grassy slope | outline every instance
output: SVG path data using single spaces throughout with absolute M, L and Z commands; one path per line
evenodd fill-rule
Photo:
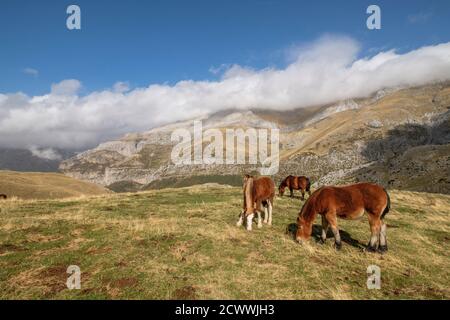
M 107 193 L 108 191 L 102 187 L 94 184 L 78 180 L 56 173 L 28 173 L 9 171 L 0 171 L 0 193 L 8 194 L 8 197 L 17 197 L 23 199 L 36 199 L 77 197 L 87 195 L 98 195 Z
M 331 238 L 324 246 L 313 242 L 305 246 L 297 245 L 285 231 L 287 226 L 295 221 L 300 204 L 300 199 L 275 199 L 274 226 L 248 232 L 235 226 L 241 203 L 241 194 L 239 188 L 223 188 L 210 186 L 145 192 L 136 194 L 115 194 L 75 200 L 17 201 L 0 201 L 0 298 L 61 298 L 65 299 L 100 298 L 200 299 L 206 298 L 254 299 L 357 298 L 368 299 L 415 298 L 450 299 L 450 291 L 448 244 L 450 237 L 450 223 L 449 218 L 450 196 L 391 191 L 392 210 L 387 216 L 390 251 L 385 255 L 364 253 L 361 249 L 370 236 L 367 220 L 347 222 L 340 220 L 340 227 L 360 243 L 344 244 L 341 252 L 334 251 Z M 72 264 L 80 265 L 82 272 L 82 290 L 65 290 L 66 267 Z M 368 290 L 366 286 L 366 268 L 372 264 L 380 265 L 382 272 L 382 290 Z

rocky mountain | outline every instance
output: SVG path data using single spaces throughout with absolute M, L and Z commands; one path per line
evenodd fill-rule
M 204 130 L 211 128 L 280 128 L 280 169 L 275 177 L 276 181 L 289 174 L 311 176 L 314 188 L 326 184 L 339 184 L 358 181 L 374 181 L 393 188 L 431 192 L 450 193 L 450 83 L 440 83 L 416 88 L 392 88 L 380 91 L 370 97 L 337 102 L 329 105 L 285 111 L 262 110 L 256 109 L 247 111 L 231 110 L 221 112 L 202 119 Z M 171 142 L 171 133 L 177 129 L 184 128 L 193 131 L 193 120 L 159 127 L 146 132 L 129 134 L 118 140 L 101 144 L 97 148 L 83 152 L 61 163 L 60 170 L 68 176 L 97 183 L 118 191 L 124 191 L 171 186 L 184 186 L 192 184 L 211 182 L 240 185 L 242 173 L 256 170 L 256 165 L 175 165 L 171 160 L 171 153 L 176 142 Z

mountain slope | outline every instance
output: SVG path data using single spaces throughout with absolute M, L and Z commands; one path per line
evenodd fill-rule
M 9 197 L 17 197 L 23 199 L 55 199 L 72 197 L 96 195 L 108 194 L 110 191 L 98 185 L 83 181 L 78 180 L 56 173 L 28 173 L 8 171 L 0 171 L 0 193 L 6 194 Z
M 442 83 L 416 88 L 395 88 L 378 92 L 371 97 L 336 102 L 335 104 L 281 112 L 262 110 L 239 111 L 230 109 L 202 119 L 204 128 L 280 128 L 280 171 L 275 177 L 277 181 L 288 174 L 309 175 L 315 183 L 315 187 L 326 184 L 337 184 L 362 180 L 377 182 L 387 186 L 421 191 L 450 193 L 450 185 L 448 180 L 450 131 L 450 83 Z M 257 165 L 213 165 L 175 166 L 171 161 L 170 154 L 174 145 L 170 140 L 171 133 L 178 128 L 185 128 L 192 131 L 193 121 L 186 121 L 165 126 L 142 133 L 130 134 L 118 140 L 105 143 L 63 162 L 59 168 L 67 175 L 119 189 L 129 190 L 156 186 L 187 185 L 189 181 L 220 182 L 214 177 L 227 176 L 231 184 L 239 184 L 241 174 L 257 170 Z M 413 153 L 420 153 L 422 166 L 415 164 L 419 159 Z M 429 177 L 431 181 L 425 181 L 417 176 Z
M 49 159 L 40 157 L 34 154 L 30 150 L 24 149 L 4 148 L 0 148 L 0 170 L 7 170 L 27 172 L 57 172 L 62 159 L 67 159 L 75 155 L 75 151 L 65 150 L 56 150 L 58 157 Z

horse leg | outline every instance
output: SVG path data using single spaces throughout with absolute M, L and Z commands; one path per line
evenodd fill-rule
M 269 200 L 267 201 L 268 205 L 268 214 L 269 212 L 268 217 L 268 223 L 266 224 L 271 225 L 272 225 L 272 214 L 273 206 L 272 204 L 273 200 Z
M 387 243 L 386 235 L 387 231 L 387 226 L 382 220 L 381 222 L 380 239 L 380 244 L 379 248 L 380 252 L 385 252 L 388 250 Z
M 261 211 L 259 210 L 255 211 L 257 212 L 257 224 L 258 222 L 257 226 L 258 228 L 262 228 L 261 213 Z
M 239 219 L 237 223 L 236 222 L 237 227 L 238 227 L 242 226 L 244 218 L 244 212 L 246 211 L 244 211 L 240 213 Z
M 301 188 L 302 199 L 300 200 L 304 201 L 305 199 L 305 191 L 302 189 Z
M 329 224 L 326 218 L 322 214 L 322 227 L 321 242 L 324 243 L 326 242 L 328 227 L 329 229 Z
M 264 206 L 264 219 L 263 223 L 267 224 L 268 222 L 268 211 L 267 206 Z
M 337 250 L 340 250 L 342 246 L 341 241 L 341 239 L 337 223 L 337 220 L 335 212 L 331 212 L 326 215 L 327 220 L 330 226 L 334 236 L 335 240 L 335 246 Z
M 292 199 L 294 195 L 293 191 L 293 188 L 290 187 L 289 190 L 290 188 L 290 196 Z
M 247 225 L 246 227 L 247 231 L 252 231 L 252 223 L 254 215 L 253 212 L 251 215 L 250 213 L 247 217 Z
M 367 249 L 367 251 L 372 252 L 376 252 L 378 247 L 380 237 L 381 225 L 381 221 L 379 217 L 375 217 L 372 213 L 368 213 L 369 222 L 371 231 L 371 237 L 368 244 Z

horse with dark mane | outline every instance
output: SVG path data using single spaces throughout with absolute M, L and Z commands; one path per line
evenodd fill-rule
M 310 186 L 311 186 L 310 180 L 308 177 L 302 176 L 294 176 L 290 175 L 287 177 L 280 183 L 279 188 L 279 196 L 282 197 L 287 187 L 290 191 L 290 197 L 293 197 L 293 190 L 300 190 L 302 195 L 302 200 L 306 199 L 305 198 L 305 192 L 308 192 L 309 196 L 311 196 Z
M 322 218 L 322 230 L 321 241 L 325 242 L 328 229 L 330 226 L 335 238 L 335 244 L 337 249 L 341 249 L 341 240 L 337 224 L 337 217 L 352 220 L 362 217 L 365 211 L 367 213 L 371 231 L 371 237 L 368 245 L 367 250 L 373 252 L 378 249 L 382 252 L 387 251 L 386 226 L 383 219 L 390 209 L 390 198 L 386 190 L 379 185 L 367 183 L 360 183 L 352 185 L 339 187 L 331 186 L 323 187 L 313 193 L 304 204 L 297 219 L 297 227 L 296 240 L 300 243 L 310 238 L 312 231 L 312 225 L 317 214 L 320 214 Z
M 7 195 L 3 194 L 0 194 L 0 199 L 2 199 L 6 200 L 7 199 Z
M 249 175 L 245 175 L 243 185 L 243 210 L 240 214 L 240 216 L 236 226 L 240 226 L 243 224 L 244 218 L 246 218 L 247 230 L 252 231 L 252 221 L 255 213 L 257 213 L 258 219 L 258 228 L 262 228 L 261 217 L 261 211 L 264 207 L 264 222 L 271 226 L 272 222 L 272 217 L 273 201 L 275 194 L 275 185 L 272 179 L 268 177 L 255 178 Z

